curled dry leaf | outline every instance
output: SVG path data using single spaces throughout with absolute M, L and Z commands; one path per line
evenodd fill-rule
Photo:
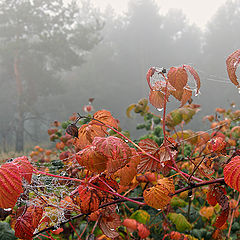
M 175 188 L 172 179 L 164 178 L 159 180 L 158 179 L 158 184 L 152 187 L 147 189 L 143 192 L 143 196 L 146 203 L 148 205 L 154 208 L 159 209 L 163 209 L 170 201 L 172 197 L 170 195 L 174 193 L 175 192 Z
M 236 70 L 240 62 L 240 49 L 237 50 L 228 56 L 227 61 L 226 59 L 227 70 L 229 78 L 232 82 L 235 86 L 236 85 L 239 89 L 240 85 L 237 78 L 236 74 Z
M 192 91 L 188 86 L 187 84 L 186 87 L 185 87 L 181 90 L 177 90 L 172 92 L 172 94 L 177 100 L 181 101 L 181 106 L 185 105 L 191 98 L 192 96 Z
M 87 169 L 92 172 L 100 173 L 106 170 L 107 158 L 103 155 L 100 153 L 96 151 L 96 147 L 94 146 L 89 146 L 80 151 L 76 154 L 76 159 L 81 166 L 85 166 L 86 168 Z
M 10 208 L 14 207 L 16 203 L 18 198 L 23 191 L 22 186 L 22 181 L 21 176 L 18 169 L 16 165 L 11 162 L 12 163 L 7 163 L 3 164 L 0 168 L 0 208 Z
M 105 208 L 102 214 L 102 216 L 99 222 L 99 226 L 103 233 L 108 237 L 113 239 L 119 236 L 119 233 L 115 229 L 121 225 L 120 215 L 116 214 L 116 205 L 112 205 Z
M 113 136 L 110 136 L 106 138 L 100 137 L 95 137 L 95 138 L 92 144 L 96 147 L 96 151 L 100 153 L 106 157 L 107 159 L 107 169 L 110 174 L 115 172 L 119 169 L 125 166 L 129 161 L 132 155 L 130 147 L 121 139 Z
M 183 67 L 189 71 L 189 72 L 193 77 L 195 81 L 197 86 L 196 93 L 197 95 L 199 92 L 199 90 L 201 85 L 200 78 L 198 74 L 193 67 L 192 67 L 188 65 L 183 65 Z

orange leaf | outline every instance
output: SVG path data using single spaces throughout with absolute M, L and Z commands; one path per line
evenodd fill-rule
M 81 166 L 85 166 L 89 171 L 94 172 L 100 173 L 106 170 L 106 168 L 107 158 L 103 155 L 97 152 L 95 146 L 89 146 L 80 151 L 76 154 L 76 159 L 79 163 Z
M 159 162 L 153 159 L 146 155 L 141 153 L 141 160 L 138 166 L 138 172 L 141 173 L 147 171 L 155 171 L 159 172 L 160 171 L 164 171 L 168 169 L 167 166 L 167 162 L 171 160 L 171 159 L 167 150 L 166 149 L 163 145 L 159 147 L 157 143 L 154 140 L 150 139 L 144 139 L 139 142 L 139 146 L 146 152 L 159 159 Z M 174 159 L 175 155 L 176 157 L 177 151 L 173 150 L 172 150 L 170 150 Z
M 10 208 L 14 207 L 16 203 L 18 198 L 23 191 L 22 186 L 22 180 L 20 175 L 17 166 L 15 165 L 11 162 L 12 163 L 7 163 L 3 164 L 0 168 L 0 208 Z
M 224 175 L 224 179 L 227 185 L 228 185 L 232 188 L 240 192 L 240 180 L 239 182 L 240 176 L 240 156 L 235 156 L 224 168 L 224 172 L 223 170 Z
M 171 67 L 167 75 L 170 83 L 176 90 L 183 90 L 183 89 L 186 85 L 188 80 L 188 76 L 186 70 L 182 67 L 174 68 L 176 67 Z
M 154 208 L 158 209 L 162 209 L 170 202 L 171 198 L 170 194 L 173 194 L 175 191 L 174 185 L 173 184 L 172 179 L 163 178 L 157 185 L 147 189 L 143 192 L 143 196 L 146 203 L 148 205 Z
M 136 231 L 137 229 L 138 222 L 134 219 L 124 219 L 123 224 L 122 222 L 123 226 L 124 226 L 128 228 L 133 231 Z
M 166 82 L 164 81 L 157 81 L 151 89 L 149 95 L 149 100 L 152 105 L 157 108 L 163 108 L 165 98 L 166 86 Z M 167 101 L 171 93 L 175 91 L 175 89 L 169 84 L 168 83 L 167 92 Z
M 201 216 L 205 217 L 205 218 L 209 219 L 213 216 L 214 212 L 214 208 L 212 206 L 208 207 L 204 206 L 205 207 L 201 208 L 199 212 Z
M 102 126 L 94 124 L 95 125 L 88 124 L 84 124 L 79 128 L 78 133 L 78 138 L 75 138 L 75 140 L 74 144 L 77 149 L 78 150 L 82 149 L 88 145 L 91 145 L 93 141 L 94 137 L 104 137 L 106 134 Z
M 120 179 L 120 185 L 126 186 L 130 184 L 133 179 L 137 174 L 137 165 L 138 165 L 140 161 L 140 157 L 135 149 L 132 148 L 132 156 L 130 159 L 129 163 L 128 163 L 122 168 L 117 171 L 114 175 L 119 177 Z
M 150 90 L 149 97 L 149 101 L 155 108 L 159 108 L 159 109 L 163 108 L 164 104 L 164 94 L 162 92 L 158 91 L 156 91 Z
M 183 67 L 187 69 L 194 78 L 197 85 L 197 89 L 196 94 L 200 93 L 199 92 L 200 87 L 201 85 L 200 78 L 198 74 L 193 67 L 192 67 L 188 65 L 183 65 Z
M 17 165 L 16 166 L 18 167 L 21 177 L 26 179 L 29 184 L 31 183 L 31 180 L 33 171 L 33 167 L 26 156 L 21 156 L 23 157 L 19 157 L 13 160 L 12 163 Z
M 101 122 L 117 129 L 118 127 L 118 125 L 116 119 L 114 118 L 113 117 L 109 111 L 105 110 L 100 110 L 96 112 L 93 116 L 94 119 L 101 121 Z M 94 124 L 98 125 L 101 124 L 97 121 L 93 120 L 88 124 Z M 102 126 L 105 131 L 107 128 L 106 126 L 100 125 Z
M 100 199 L 98 195 L 97 196 L 97 192 L 95 189 L 86 187 L 80 185 L 78 189 L 80 201 L 80 206 L 81 212 L 85 214 L 93 212 L 97 210 L 100 204 Z
M 131 155 L 132 155 L 130 147 L 121 139 L 113 136 L 110 136 L 106 138 L 100 137 L 95 137 L 93 142 L 93 146 L 96 146 L 96 151 L 102 154 L 106 157 L 107 157 L 107 169 L 110 174 L 115 172 L 119 169 L 125 166 L 127 162 L 129 162 Z
M 238 82 L 236 74 L 236 70 L 240 62 L 240 49 L 237 50 L 228 56 L 227 60 L 226 61 L 227 69 L 229 78 L 232 82 L 234 84 L 239 88 L 240 86 L 239 82 Z

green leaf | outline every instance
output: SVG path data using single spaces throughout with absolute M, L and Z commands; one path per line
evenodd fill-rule
M 187 204 L 185 201 L 178 197 L 173 197 L 170 202 L 171 206 L 176 207 L 185 207 Z
M 173 213 L 170 213 L 169 212 L 168 217 L 171 221 L 171 222 L 175 224 L 177 231 L 182 232 L 187 231 L 185 230 L 189 230 L 193 227 L 192 226 L 182 214 Z
M 11 228 L 9 224 L 9 223 L 1 221 L 0 222 L 0 240 L 16 240 L 17 238 L 15 236 L 14 232 Z
M 150 215 L 148 214 L 149 213 L 143 210 L 138 210 L 134 212 L 130 217 L 131 219 L 135 219 L 137 221 L 141 223 L 146 224 L 148 223 L 150 219 Z

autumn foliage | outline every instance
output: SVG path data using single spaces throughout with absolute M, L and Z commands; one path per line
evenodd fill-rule
M 234 219 L 239 219 L 240 181 L 240 146 L 239 110 L 218 108 L 213 115 L 205 116 L 203 120 L 211 124 L 211 130 L 196 132 L 185 127 L 200 109 L 200 105 L 192 104 L 193 96 L 198 94 L 201 86 L 200 77 L 193 67 L 186 65 L 171 67 L 169 70 L 151 67 L 147 73 L 147 82 L 150 88 L 149 101 L 155 108 L 162 111 L 162 116 L 151 112 L 147 99 L 143 98 L 138 103 L 130 105 L 126 112 L 128 117 L 132 117 L 131 110 L 145 118 L 141 127 L 149 132 L 139 140 L 134 141 L 121 129 L 119 121 L 107 110 L 100 110 L 91 115 L 73 114 L 68 121 L 61 123 L 56 120 L 48 131 L 50 140 L 56 144 L 54 149 L 46 149 L 36 146 L 29 156 L 23 156 L 4 163 L 0 168 L 0 207 L 3 211 L 8 208 L 12 209 L 8 220 L 15 231 L 15 236 L 21 239 L 31 239 L 42 236 L 51 239 L 71 239 L 97 239 L 220 239 L 232 235 L 236 240 L 239 235 Z M 227 58 L 227 69 L 231 82 L 239 88 L 236 72 L 240 57 L 240 50 L 237 50 Z M 180 107 L 167 113 L 167 104 L 171 96 L 180 102 Z M 88 114 L 93 110 L 92 101 L 82 109 Z M 189 83 L 190 77 L 195 81 L 195 88 L 190 88 Z

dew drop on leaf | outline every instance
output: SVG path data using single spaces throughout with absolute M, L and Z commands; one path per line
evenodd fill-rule
M 195 95 L 194 93 L 195 97 L 196 97 L 201 94 L 201 92 L 196 90 L 195 91 Z
M 159 112 L 163 111 L 163 108 L 157 108 L 157 112 L 158 110 Z
M 240 95 L 240 87 L 236 87 L 238 88 L 238 92 Z

